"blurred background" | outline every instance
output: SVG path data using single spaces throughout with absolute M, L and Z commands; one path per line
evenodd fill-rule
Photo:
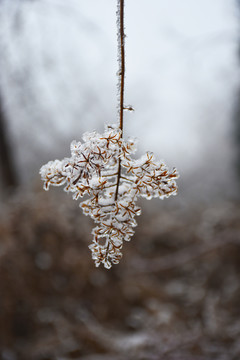
M 38 170 L 47 161 L 70 156 L 69 144 L 73 139 L 80 140 L 84 131 L 103 130 L 105 124 L 117 122 L 117 50 L 116 1 L 108 0 L 0 0 L 0 260 L 0 358 L 4 360 L 29 360 L 72 359 L 99 360 L 115 359 L 172 360 L 238 360 L 240 356 L 240 215 L 239 196 L 240 174 L 240 38 L 240 0 L 169 1 L 165 0 L 126 0 L 125 12 L 126 42 L 126 81 L 125 104 L 133 106 L 136 111 L 125 114 L 124 135 L 137 137 L 139 141 L 138 155 L 149 150 L 171 167 L 176 166 L 180 174 L 178 196 L 164 201 L 141 201 L 142 215 L 137 220 L 139 224 L 132 242 L 124 244 L 122 262 L 109 271 L 94 267 L 88 247 L 91 240 L 92 221 L 81 214 L 78 203 L 60 189 L 43 192 Z

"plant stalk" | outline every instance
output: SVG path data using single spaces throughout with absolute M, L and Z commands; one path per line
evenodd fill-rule
M 119 43 L 120 49 L 120 67 L 119 71 L 120 81 L 120 96 L 119 117 L 119 127 L 121 130 L 121 138 L 123 135 L 123 123 L 124 101 L 124 96 L 125 74 L 125 47 L 124 20 L 124 0 L 118 0 L 119 2 L 119 10 L 118 14 L 119 18 L 118 25 L 119 23 L 118 35 L 120 39 L 120 45 Z M 115 197 L 115 201 L 117 201 L 118 195 L 118 191 L 120 182 L 121 174 L 121 160 L 119 157 L 118 164 L 118 170 L 117 181 Z

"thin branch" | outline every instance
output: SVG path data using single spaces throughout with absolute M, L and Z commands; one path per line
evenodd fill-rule
M 119 127 L 122 131 L 121 136 L 122 138 L 123 132 L 123 123 L 124 101 L 124 88 L 125 82 L 124 84 L 125 78 L 125 46 L 124 48 L 125 43 L 124 38 L 125 38 L 124 29 L 124 0 L 118 0 L 119 2 L 119 11 L 116 13 L 119 18 L 117 23 L 119 24 L 118 35 L 118 36 L 120 40 L 120 67 L 119 71 L 120 81 L 120 97 L 119 118 Z M 119 157 L 118 164 L 118 173 L 116 190 L 115 197 L 115 201 L 117 201 L 120 181 L 121 175 L 121 160 Z
M 121 174 L 121 159 L 119 158 L 118 168 L 118 172 L 117 183 L 115 197 L 115 201 L 117 201 L 118 195 L 118 191 L 120 182 Z
M 120 67 L 120 110 L 120 128 L 123 132 L 123 121 L 124 101 L 124 88 L 125 82 L 124 84 L 125 78 L 125 46 L 124 48 L 125 43 L 124 38 L 125 38 L 124 29 L 124 0 L 120 0 L 120 14 L 119 12 L 120 20 L 119 24 L 120 26 L 119 30 L 120 36 L 120 62 L 121 60 Z
M 110 184 L 112 185 L 104 186 L 104 189 L 110 188 L 116 186 L 118 184 Z
M 121 176 L 121 178 L 132 183 L 136 183 L 134 181 L 123 176 Z

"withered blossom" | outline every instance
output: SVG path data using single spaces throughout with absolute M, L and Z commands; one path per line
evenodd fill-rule
M 92 196 L 79 204 L 85 215 L 91 216 L 97 225 L 93 230 L 93 242 L 89 247 L 92 252 L 92 257 L 98 267 L 102 262 L 105 268 L 111 268 L 112 264 L 118 264 L 122 256 L 121 250 L 124 240 L 129 241 L 134 233 L 133 229 L 137 224 L 134 216 L 141 214 L 141 209 L 136 203 L 138 197 L 145 197 L 146 199 L 157 198 L 163 199 L 177 194 L 177 188 L 175 180 L 179 177 L 176 169 L 169 171 L 165 164 L 156 160 L 153 154 L 148 152 L 139 159 L 134 159 L 130 156 L 136 151 L 136 139 L 123 140 L 121 129 L 115 125 L 107 126 L 104 133 L 88 132 L 83 135 L 83 143 L 74 141 L 71 144 L 71 157 L 49 162 L 40 169 L 41 178 L 44 182 L 44 189 L 48 190 L 50 185 L 57 186 L 65 185 L 64 190 L 71 193 L 75 200 L 86 195 Z M 119 162 L 121 166 L 121 171 L 119 177 Z

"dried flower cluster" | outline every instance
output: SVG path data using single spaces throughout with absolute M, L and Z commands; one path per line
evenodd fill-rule
M 91 216 L 98 225 L 93 230 L 93 242 L 89 247 L 92 252 L 92 256 L 97 267 L 102 263 L 108 269 L 114 264 L 118 263 L 122 256 L 121 250 L 124 240 L 129 241 L 134 233 L 133 229 L 137 224 L 134 216 L 141 214 L 141 208 L 135 204 L 139 196 L 149 199 L 156 197 L 163 199 L 177 193 L 177 189 L 175 181 L 178 177 L 176 169 L 169 171 L 164 163 L 157 162 L 153 154 L 148 152 L 138 160 L 134 159 L 130 156 L 136 151 L 136 143 L 135 139 L 123 140 L 122 131 L 115 125 L 107 126 L 104 133 L 88 132 L 84 134 L 82 143 L 74 141 L 71 144 L 71 157 L 61 160 L 50 161 L 40 169 L 41 178 L 44 182 L 44 189 L 48 190 L 50 185 L 57 186 L 65 185 L 64 191 L 71 192 L 75 200 L 89 194 L 91 198 L 79 203 L 85 215 Z

